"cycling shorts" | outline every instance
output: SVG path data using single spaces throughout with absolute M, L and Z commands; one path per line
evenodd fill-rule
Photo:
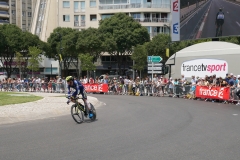
M 87 95 L 85 89 L 83 88 L 85 87 L 81 85 L 80 87 L 79 85 L 79 91 L 78 95 L 80 95 L 81 93 L 82 97 L 82 98 L 87 99 Z
M 220 19 L 218 21 L 217 19 L 217 24 L 218 26 L 223 25 L 224 21 L 225 20 Z

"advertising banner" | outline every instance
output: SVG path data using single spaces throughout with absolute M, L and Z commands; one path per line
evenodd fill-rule
M 195 96 L 199 98 L 203 98 L 214 99 L 229 100 L 230 94 L 230 88 L 228 87 L 215 87 L 201 86 L 197 86 L 196 89 Z
M 196 60 L 191 60 L 183 62 L 181 66 L 181 74 L 185 76 L 186 77 L 190 77 L 194 75 L 203 78 L 207 75 L 214 75 L 214 74 L 218 77 L 222 77 L 224 78 L 228 72 L 228 64 L 225 60 L 211 59 L 194 59 Z
M 108 84 L 83 84 L 85 88 L 86 92 L 108 92 Z
M 172 27 L 171 32 L 171 37 L 172 41 L 180 41 L 180 0 L 171 0 L 171 9 L 172 21 L 171 25 L 172 23 L 171 29 Z

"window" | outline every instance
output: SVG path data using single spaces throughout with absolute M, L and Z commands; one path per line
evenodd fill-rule
M 79 26 L 79 15 L 74 15 L 74 26 Z
M 109 18 L 113 15 L 111 14 L 103 14 L 102 16 L 101 14 L 101 19 L 104 20 L 105 18 Z
M 63 1 L 63 8 L 70 8 L 70 2 L 68 1 Z
M 96 21 L 97 19 L 97 15 L 90 15 L 90 21 Z
M 63 15 L 63 21 L 65 22 L 69 22 L 70 20 L 70 15 Z
M 90 3 L 90 7 L 92 8 L 96 7 L 96 1 L 94 0 L 95 1 L 91 0 Z
M 81 6 L 81 12 L 85 12 L 85 1 L 82 1 L 80 2 Z
M 74 1 L 74 12 L 79 12 L 79 8 L 80 2 Z
M 31 17 L 32 16 L 32 12 L 28 12 L 28 17 Z
M 131 14 L 132 18 L 136 19 L 137 18 L 141 19 L 139 18 L 141 18 L 141 14 L 139 13 L 133 13 Z
M 22 11 L 22 16 L 25 16 L 26 15 L 25 11 Z

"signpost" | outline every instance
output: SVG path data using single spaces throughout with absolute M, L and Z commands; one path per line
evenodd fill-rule
M 153 83 L 153 74 L 161 74 L 162 72 L 162 63 L 160 63 L 162 60 L 163 59 L 159 56 L 148 56 L 148 63 L 152 63 L 150 64 L 148 64 L 148 73 L 152 74 L 152 79 L 151 79 Z M 152 89 L 152 94 L 153 92 L 153 87 Z

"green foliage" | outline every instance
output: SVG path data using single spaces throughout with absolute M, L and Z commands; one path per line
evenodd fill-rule
M 78 38 L 79 32 L 71 28 L 65 28 L 59 27 L 55 29 L 54 30 L 52 34 L 51 32 L 51 34 L 47 41 L 49 45 L 50 46 L 44 46 L 48 48 L 51 52 L 44 53 L 49 58 L 53 58 L 56 60 L 58 60 L 60 65 L 63 63 L 64 73 L 65 71 L 64 76 L 68 71 L 69 66 L 70 68 L 70 64 L 75 64 L 74 62 L 75 60 L 78 61 L 78 53 L 76 49 L 76 43 Z M 60 54 L 62 58 L 62 63 L 61 62 L 61 61 Z
M 92 71 L 96 69 L 96 66 L 92 63 L 93 61 L 93 56 L 90 56 L 90 54 L 80 54 L 79 56 L 81 63 L 81 70 L 84 71 Z
M 232 43 L 236 44 L 240 44 L 237 37 L 224 37 L 219 39 L 221 40 L 219 41 L 223 41 Z
M 133 68 L 140 71 L 144 70 L 144 68 L 146 65 L 147 55 L 147 51 L 146 49 L 147 43 L 143 44 L 145 45 L 138 45 L 135 47 L 134 48 L 134 52 L 133 52 L 131 57 L 133 61 L 134 60 L 135 62 L 135 66 L 134 64 Z
M 124 13 L 119 13 L 115 14 L 109 18 L 107 18 L 102 21 L 100 21 L 99 32 L 102 42 L 103 52 L 108 52 L 109 54 L 117 56 L 117 61 L 119 68 L 120 74 L 121 72 L 121 67 L 123 56 L 128 55 L 130 55 L 134 46 L 140 45 L 145 43 L 149 41 L 150 39 L 147 29 L 137 22 L 131 17 L 130 17 Z
M 20 69 L 22 69 L 23 63 L 24 65 L 24 60 L 23 55 L 19 52 L 17 52 L 15 57 L 16 63 L 16 67 Z
M 22 36 L 22 30 L 15 25 L 9 24 L 3 24 L 5 25 L 0 25 L 0 31 L 2 35 L 3 38 L 1 38 L 2 44 L 1 43 L 2 47 L 0 49 L 0 61 L 5 65 L 3 65 L 3 69 L 7 72 L 7 76 L 10 77 L 13 71 L 13 62 L 16 51 L 17 52 L 21 50 Z
M 31 47 L 30 45 L 29 49 L 29 53 L 30 59 L 29 59 L 27 68 L 30 70 L 34 71 L 38 71 L 39 69 L 39 64 L 42 60 L 41 56 L 42 50 L 41 50 L 36 47 Z
M 85 30 L 83 30 L 79 33 L 76 46 L 78 50 L 79 53 L 88 53 L 95 58 L 99 57 L 100 54 L 102 50 L 102 42 L 100 38 L 100 33 L 99 35 L 98 29 L 94 28 L 89 28 Z
M 167 59 L 166 54 L 166 49 L 168 46 L 170 42 L 170 38 L 168 34 L 159 34 L 154 37 L 153 36 L 151 43 L 150 41 L 146 47 L 147 51 L 149 56 L 160 56 L 165 60 Z

